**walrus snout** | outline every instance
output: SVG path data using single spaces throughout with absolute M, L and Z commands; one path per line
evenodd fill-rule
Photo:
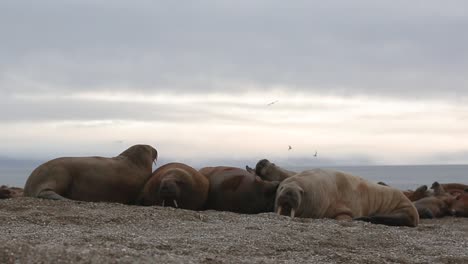
M 179 193 L 179 189 L 177 185 L 174 181 L 165 181 L 161 184 L 159 192 L 162 199 L 173 199 L 177 198 Z
M 292 189 L 283 189 L 279 195 L 276 202 L 276 213 L 280 215 L 283 215 L 294 217 L 298 208 L 299 208 L 300 203 L 300 199 L 301 199 L 297 191 L 296 191 Z

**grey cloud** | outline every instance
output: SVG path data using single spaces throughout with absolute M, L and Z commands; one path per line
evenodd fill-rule
M 229 116 L 229 118 L 221 113 L 192 105 L 181 106 L 170 104 L 164 104 L 120 102 L 112 102 L 88 100 L 70 99 L 57 99 L 35 100 L 31 101 L 25 100 L 16 100 L 11 98 L 2 103 L 0 110 L 4 114 L 0 116 L 0 122 L 25 122 L 60 121 L 117 120 L 125 120 L 155 122 L 193 122 L 210 119 L 219 120 L 235 120 L 235 116 Z
M 0 89 L 5 91 L 22 90 L 135 90 L 157 92 L 241 92 L 251 88 L 247 84 L 253 84 L 266 91 L 273 85 L 286 85 L 293 91 L 347 95 L 360 94 L 421 97 L 443 97 L 455 98 L 468 95 L 466 73 L 468 69 L 468 34 L 463 34 L 468 26 L 468 3 L 456 1 L 449 4 L 438 1 L 410 2 L 404 1 L 377 2 L 373 1 L 297 1 L 293 3 L 282 1 L 207 1 L 192 2 L 142 1 L 136 3 L 124 1 L 46 1 L 3 1 L 0 5 L 0 30 L 3 34 L 0 46 Z

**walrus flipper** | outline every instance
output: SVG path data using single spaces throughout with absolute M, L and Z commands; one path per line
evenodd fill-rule
M 45 199 L 58 200 L 70 200 L 62 196 L 51 190 L 43 190 L 45 191 L 41 191 L 37 196 L 39 198 Z
M 408 215 L 402 214 L 396 214 L 392 215 L 377 215 L 354 218 L 354 220 L 356 220 L 368 222 L 375 224 L 381 224 L 391 226 L 404 226 L 415 227 L 414 223 Z

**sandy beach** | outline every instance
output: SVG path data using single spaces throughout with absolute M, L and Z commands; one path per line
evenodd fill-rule
M 417 228 L 376 225 L 360 222 L 341 222 L 325 219 L 294 219 L 269 213 L 254 215 L 244 215 L 227 212 L 207 211 L 198 212 L 172 208 L 131 206 L 119 204 L 44 200 L 32 198 L 0 199 L 0 263 L 7 263 L 468 263 L 468 219 L 450 217 L 433 220 L 423 220 Z

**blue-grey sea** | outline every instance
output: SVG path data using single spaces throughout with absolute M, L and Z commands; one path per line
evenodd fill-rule
M 402 189 L 413 189 L 423 184 L 430 185 L 435 181 L 444 182 L 455 182 L 468 184 L 468 165 L 406 165 L 402 166 L 329 166 L 326 168 L 331 168 L 357 175 L 374 182 L 382 181 L 392 186 Z M 23 187 L 29 174 L 42 162 L 11 162 L 7 163 L 3 162 L 0 166 L 0 185 L 5 185 Z M 287 168 L 296 171 L 303 171 L 306 167 L 297 167 L 295 168 Z

